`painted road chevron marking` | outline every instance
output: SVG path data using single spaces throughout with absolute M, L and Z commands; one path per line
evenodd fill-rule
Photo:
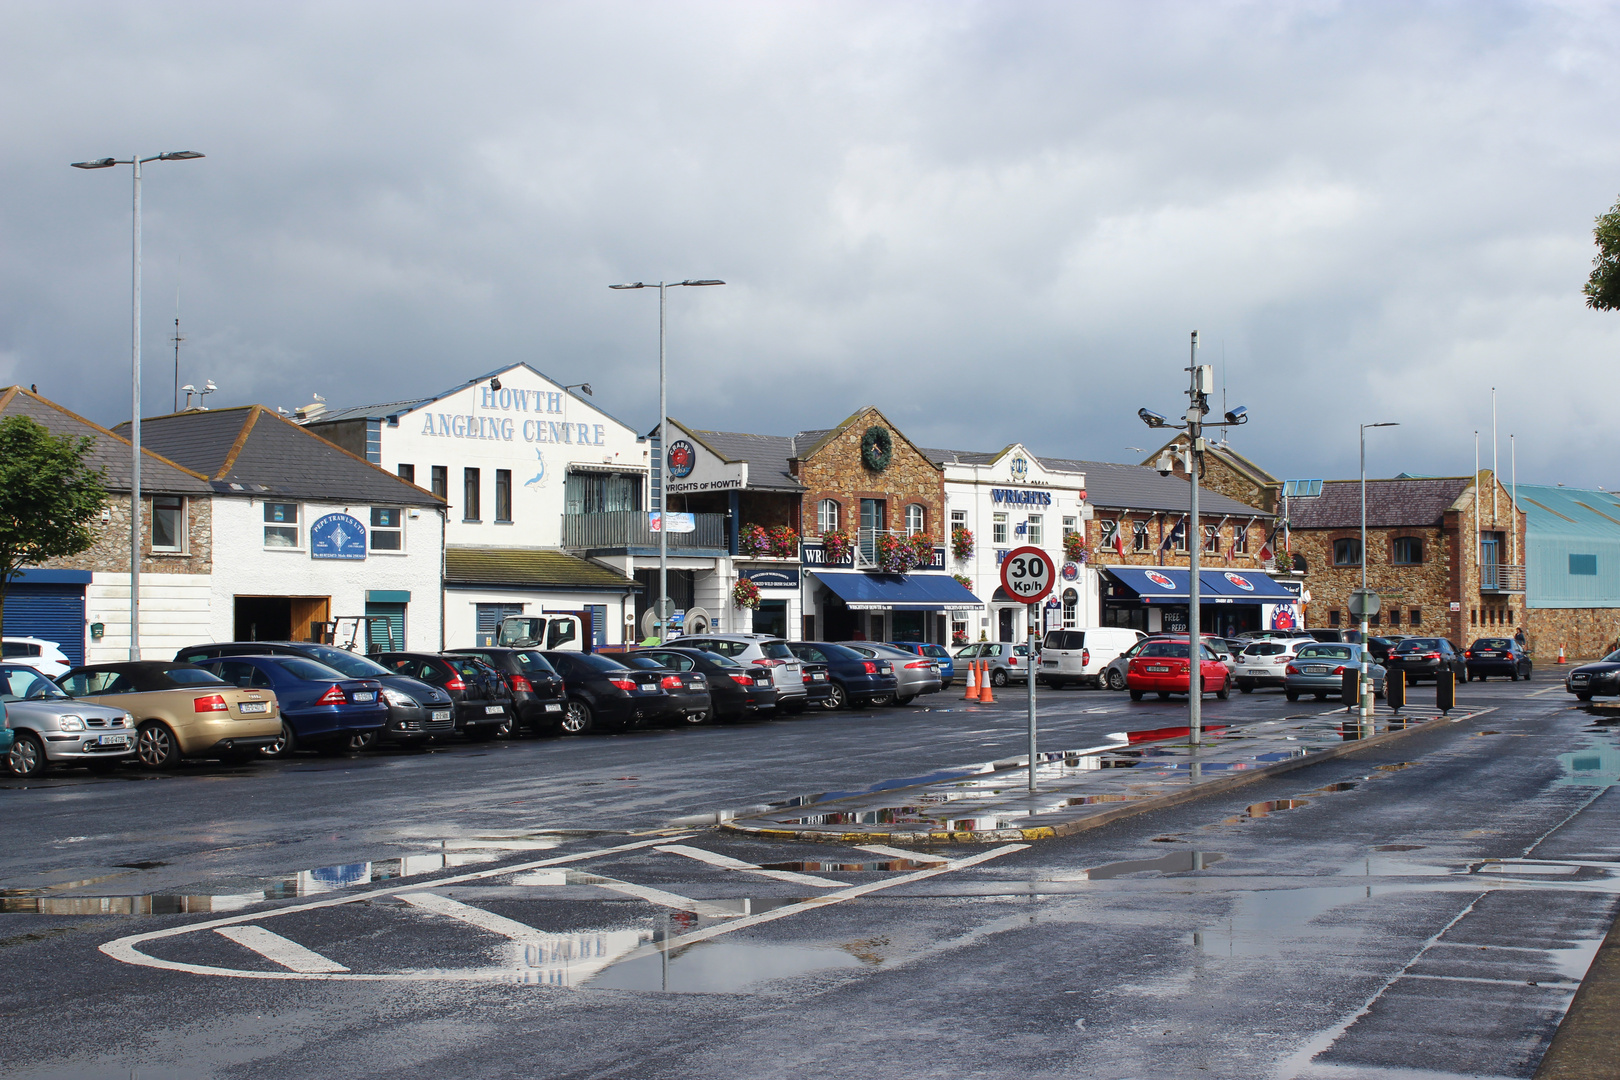
M 843 888 L 848 883 L 796 872 L 765 869 L 757 865 L 702 849 L 681 845 L 660 845 L 655 850 L 678 855 L 725 869 L 737 871 L 776 880 L 822 888 Z
M 215 932 L 293 971 L 308 973 L 325 973 L 348 972 L 348 968 L 260 926 L 233 926 L 218 928 Z

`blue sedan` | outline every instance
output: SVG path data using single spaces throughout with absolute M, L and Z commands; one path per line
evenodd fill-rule
M 200 665 L 234 686 L 274 690 L 282 718 L 281 739 L 260 751 L 268 757 L 283 758 L 304 747 L 316 746 L 331 749 L 362 748 L 388 721 L 388 705 L 382 694 L 382 684 L 374 679 L 352 679 L 318 661 L 291 655 L 231 656 Z

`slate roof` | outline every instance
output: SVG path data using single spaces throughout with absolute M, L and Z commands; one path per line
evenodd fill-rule
M 931 448 L 926 448 L 923 452 L 934 462 L 941 465 L 956 464 L 975 466 L 991 464 L 1000 455 L 1000 451 L 992 453 Z
M 1473 483 L 1470 477 L 1444 477 L 1440 478 L 1367 480 L 1367 523 L 1369 527 L 1431 527 L 1441 525 L 1444 514 Z M 1324 482 L 1321 495 L 1308 498 L 1291 498 L 1288 502 L 1289 527 L 1294 530 L 1309 529 L 1358 528 L 1361 520 L 1361 488 L 1359 480 Z
M 588 560 L 558 550 L 449 546 L 445 550 L 445 584 L 503 587 L 570 588 L 596 590 L 632 591 L 640 588 L 635 580 Z
M 129 440 L 18 385 L 0 390 L 0 417 L 24 416 L 37 422 L 58 436 L 89 437 L 94 443 L 86 459 L 91 468 L 103 470 L 106 490 L 128 492 L 132 485 L 133 448 Z M 212 491 L 206 477 L 189 470 L 164 456 L 149 445 L 143 426 L 141 491 L 166 494 L 205 495 Z
M 748 489 L 756 489 L 801 492 L 806 489 L 788 472 L 788 459 L 794 456 L 795 438 L 789 437 L 688 429 L 672 420 L 727 461 L 745 461 L 748 465 Z
M 1040 457 L 1039 462 L 1048 469 L 1085 472 L 1087 502 L 1098 509 L 1110 509 L 1186 513 L 1189 508 L 1189 482 L 1175 475 L 1163 476 L 1154 468 L 1138 465 Z M 1270 513 L 1206 488 L 1200 488 L 1200 513 L 1263 518 L 1273 517 Z
M 142 420 L 143 443 L 209 479 L 216 494 L 442 508 L 446 501 L 290 422 L 262 405 L 185 412 Z

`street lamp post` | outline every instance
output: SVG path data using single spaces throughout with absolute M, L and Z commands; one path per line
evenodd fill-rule
M 1190 347 L 1190 386 L 1188 392 L 1190 406 L 1184 417 L 1185 423 L 1171 423 L 1167 417 L 1144 408 L 1138 410 L 1139 417 L 1149 428 L 1170 428 L 1188 431 L 1188 449 L 1184 457 L 1190 481 L 1189 562 L 1189 741 L 1195 749 L 1201 744 L 1202 658 L 1200 557 L 1204 539 L 1199 513 L 1199 477 L 1203 456 L 1208 448 L 1202 431 L 1207 427 L 1223 428 L 1242 425 L 1248 421 L 1248 411 L 1243 405 L 1226 412 L 1224 423 L 1208 423 L 1204 420 L 1209 411 L 1208 396 L 1214 389 L 1213 366 L 1197 364 L 1198 332 L 1192 331 Z M 1157 463 L 1161 472 L 1168 473 L 1173 470 L 1173 457 L 1167 449 Z
M 203 158 L 204 154 L 194 151 L 165 152 L 145 158 L 135 155 L 130 159 L 105 158 L 73 163 L 72 167 L 89 170 L 128 164 L 133 166 L 132 322 L 132 420 L 131 424 L 132 460 L 131 494 L 130 660 L 140 660 L 139 631 L 139 584 L 141 541 L 141 303 L 142 273 L 142 222 L 141 167 L 144 163 L 157 160 L 187 160 Z
M 640 282 L 609 285 L 614 290 L 658 288 L 660 298 L 659 375 L 660 421 L 658 428 L 659 436 L 659 453 L 663 459 L 658 464 L 659 488 L 659 596 L 656 603 L 656 622 L 660 643 L 665 637 L 668 601 L 667 575 L 668 571 L 667 538 L 668 514 L 667 497 L 668 445 L 666 336 L 667 320 L 667 288 L 683 286 L 710 286 L 725 285 L 724 281 L 716 279 L 701 279 L 672 282 L 645 283 Z
M 1360 425 L 1360 504 L 1361 621 L 1360 626 L 1360 715 L 1363 726 L 1372 722 L 1372 691 L 1370 671 L 1368 640 L 1370 629 L 1367 607 L 1367 527 L 1366 494 L 1365 433 L 1368 428 L 1400 426 L 1397 422 L 1380 422 Z

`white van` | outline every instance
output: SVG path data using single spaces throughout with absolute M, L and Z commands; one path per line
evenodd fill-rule
M 1103 669 L 1106 664 L 1147 636 L 1140 631 L 1118 627 L 1094 627 L 1090 628 L 1048 631 L 1042 645 L 1038 683 L 1057 688 L 1070 684 L 1076 684 L 1100 687 Z

